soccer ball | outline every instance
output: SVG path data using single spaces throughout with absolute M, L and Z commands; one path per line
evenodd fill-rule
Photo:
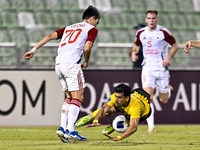
M 120 115 L 116 117 L 115 118 L 112 123 L 112 125 L 115 131 L 121 133 L 125 132 L 126 130 L 129 126 L 129 122 L 124 115 Z

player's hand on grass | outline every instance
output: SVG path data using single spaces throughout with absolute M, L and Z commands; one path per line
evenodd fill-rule
M 108 137 L 110 139 L 114 141 L 118 141 L 120 140 L 116 137 L 111 137 L 109 134 L 105 133 L 103 134 Z
M 187 55 L 188 51 L 188 50 L 191 46 L 191 42 L 189 40 L 184 46 L 184 50 Z
M 28 59 L 28 60 L 34 56 L 34 53 L 32 51 L 28 51 L 30 52 L 25 53 L 23 57 L 26 59 Z
M 132 58 L 133 62 L 135 62 L 140 58 L 138 57 L 136 52 L 132 52 Z
M 101 126 L 100 125 L 100 123 L 94 122 L 93 123 L 86 126 L 86 128 L 91 127 Z

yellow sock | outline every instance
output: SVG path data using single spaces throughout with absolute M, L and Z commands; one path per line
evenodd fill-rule
M 91 117 L 94 118 L 95 118 L 97 114 L 101 108 L 98 109 L 91 113 Z

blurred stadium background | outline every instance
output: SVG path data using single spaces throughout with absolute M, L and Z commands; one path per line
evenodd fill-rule
M 172 70 L 185 69 L 196 70 L 200 69 L 200 61 L 198 60 L 200 56 L 200 50 L 192 50 L 187 56 L 183 50 L 183 44 L 189 40 L 195 40 L 200 39 L 200 0 L 0 0 L 0 69 L 28 69 L 32 68 L 37 69 L 54 69 L 54 60 L 59 41 L 54 41 L 49 43 L 38 51 L 34 58 L 29 61 L 27 61 L 22 57 L 24 53 L 32 48 L 43 36 L 67 25 L 81 21 L 82 12 L 89 5 L 94 5 L 101 11 L 104 17 L 100 21 L 98 26 L 99 34 L 94 46 L 89 69 L 132 69 L 132 61 L 126 52 L 133 46 L 135 32 L 133 27 L 140 23 L 144 23 L 145 13 L 147 9 L 156 9 L 159 13 L 159 24 L 169 29 L 179 44 L 179 49 L 172 61 L 170 68 Z

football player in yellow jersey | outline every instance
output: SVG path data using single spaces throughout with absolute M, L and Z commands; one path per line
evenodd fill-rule
M 103 117 L 107 116 L 113 114 L 111 113 L 123 112 L 126 114 L 126 118 L 130 120 L 128 129 L 123 133 L 120 135 L 116 137 L 112 137 L 108 134 L 111 134 L 114 130 L 112 126 L 112 125 L 106 128 L 102 131 L 102 133 L 112 140 L 115 141 L 121 140 L 129 136 L 135 132 L 137 131 L 137 129 L 139 122 L 141 122 L 145 120 L 149 117 L 151 113 L 150 102 L 150 95 L 142 89 L 138 88 L 139 89 L 134 89 L 131 93 L 131 91 L 130 87 L 124 84 L 119 84 L 119 85 L 115 87 L 115 93 L 112 94 L 107 101 L 101 108 L 86 116 L 81 118 L 76 122 L 76 126 L 79 127 L 83 126 L 83 125 L 92 120 L 93 120 L 93 123 L 86 126 L 87 127 L 91 127 L 100 126 L 99 120 Z

